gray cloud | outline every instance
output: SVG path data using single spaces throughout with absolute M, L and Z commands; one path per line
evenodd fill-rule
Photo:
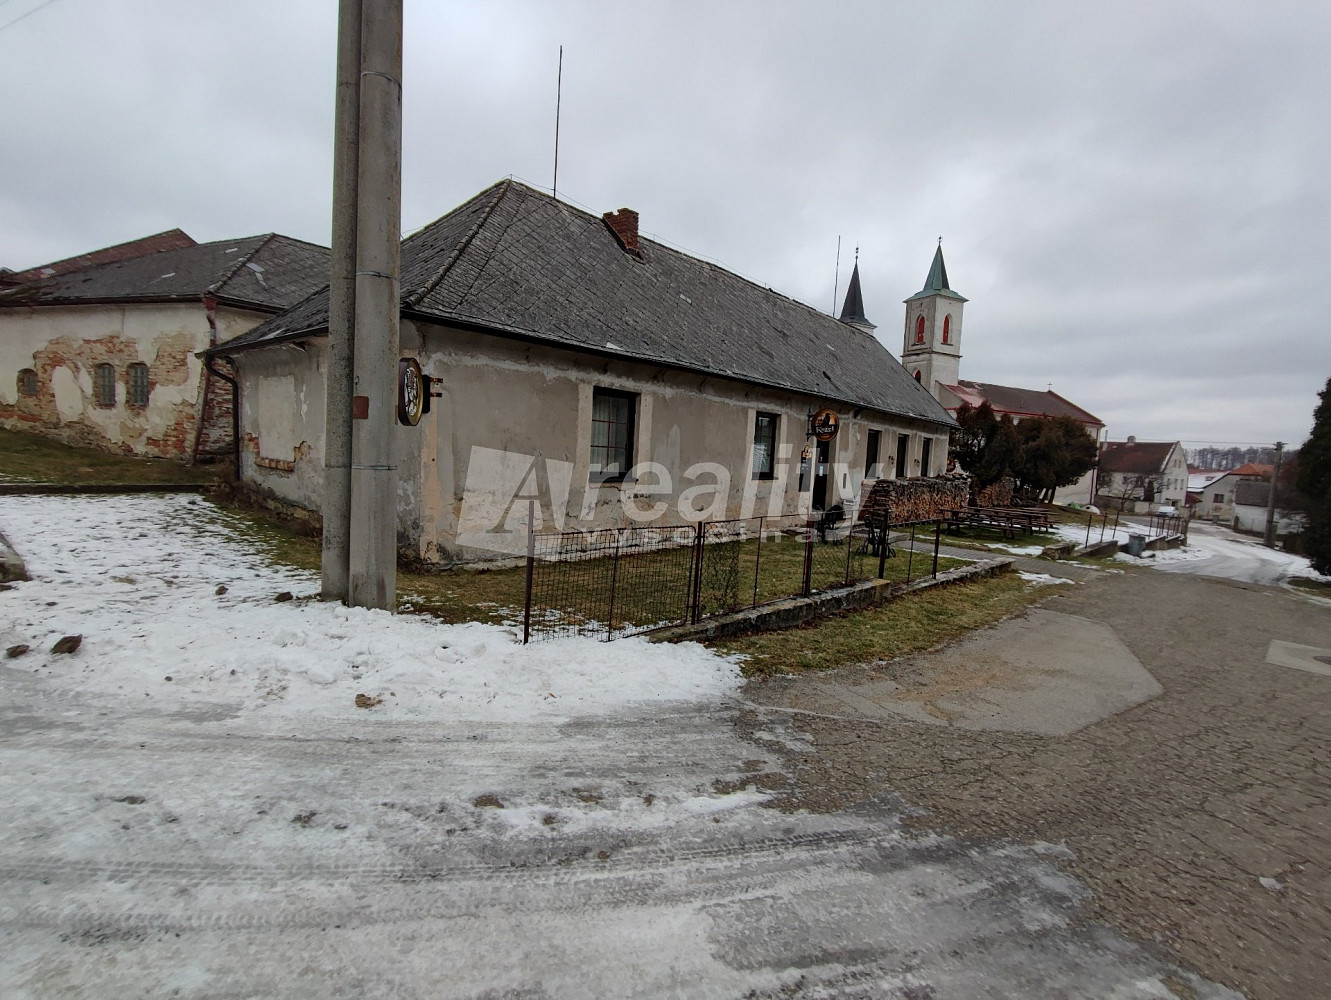
M 1056 389 L 1109 421 L 1113 435 L 1219 441 L 1301 440 L 1331 363 L 1325 271 L 1331 154 L 1323 121 L 1331 14 L 1306 4 L 1199 3 L 1035 4 L 728 3 L 407 3 L 404 116 L 404 226 L 421 226 L 504 174 L 550 184 L 557 45 L 565 44 L 560 193 L 598 212 L 628 204 L 642 213 L 643 229 L 820 308 L 831 308 L 836 235 L 843 235 L 842 288 L 858 244 L 867 310 L 889 348 L 900 350 L 901 300 L 919 288 L 941 233 L 954 286 L 967 296 L 963 377 Z M 0 85 L 12 99 L 0 156 L 0 261 L 17 268 L 177 225 L 203 240 L 272 230 L 327 240 L 335 10 L 329 2 L 184 4 L 155 0 L 113 5 L 61 0 L 0 35 Z

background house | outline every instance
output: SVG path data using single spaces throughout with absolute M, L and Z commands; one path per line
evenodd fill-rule
M 937 248 L 923 288 L 905 301 L 905 324 L 901 362 L 908 372 L 931 392 L 947 411 L 954 414 L 963 403 L 976 407 L 987 400 L 997 417 L 1007 416 L 1016 421 L 1033 417 L 1069 416 L 1081 423 L 1098 443 L 1105 426 L 1097 417 L 1056 393 L 959 379 L 959 368 L 964 305 L 968 300 L 950 288 L 941 246 Z M 1076 483 L 1056 490 L 1055 502 L 1090 504 L 1095 494 L 1096 470 L 1091 470 Z
M 231 388 L 207 373 L 196 353 L 240 334 L 306 296 L 328 280 L 327 249 L 275 234 L 198 245 L 179 229 L 7 276 L 0 300 L 0 426 L 43 434 L 71 444 L 154 457 L 189 459 L 198 455 L 231 451 Z
M 515 489 L 525 484 L 541 495 L 539 528 L 600 527 L 633 523 L 660 505 L 659 523 L 789 512 L 855 500 L 864 477 L 941 474 L 954 421 L 869 332 L 639 235 L 637 214 L 626 209 L 598 218 L 515 181 L 501 181 L 405 241 L 402 248 L 401 354 L 417 359 L 440 395 L 418 427 L 397 427 L 400 546 L 429 561 L 450 562 L 492 558 L 501 547 Z M 243 476 L 246 481 L 314 511 L 322 502 L 327 295 L 324 291 L 210 354 L 234 359 L 240 385 Z M 835 437 L 821 442 L 811 432 L 811 416 L 825 408 L 841 418 Z
M 1100 453 L 1097 504 L 1106 509 L 1120 509 L 1137 513 L 1148 513 L 1160 506 L 1173 506 L 1182 511 L 1186 504 L 1189 476 L 1185 452 L 1180 442 L 1138 442 L 1133 436 L 1122 442 L 1103 442 Z
M 1234 486 L 1233 514 L 1231 525 L 1234 530 L 1260 534 L 1265 532 L 1271 486 L 1269 480 L 1245 479 L 1237 482 Z M 1283 535 L 1305 530 L 1308 518 L 1301 512 L 1284 510 L 1277 506 L 1273 522 L 1276 535 Z
M 1195 508 L 1195 516 L 1214 522 L 1233 525 L 1236 513 L 1236 492 L 1240 483 L 1269 481 L 1274 466 L 1255 463 L 1247 463 L 1237 468 L 1220 474 L 1202 487 L 1200 491 L 1200 499 Z M 1265 524 L 1263 511 L 1263 529 Z

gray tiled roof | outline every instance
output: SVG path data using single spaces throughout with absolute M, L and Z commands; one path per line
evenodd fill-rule
M 627 254 L 603 220 L 510 179 L 489 188 L 404 242 L 402 253 L 402 307 L 406 317 L 458 324 L 561 346 L 708 373 L 949 425 L 954 421 L 876 339 L 810 307 L 698 259 L 643 238 L 638 256 Z M 326 330 L 327 289 L 218 349 L 227 352 Z
M 198 301 L 204 293 L 212 293 L 220 302 L 272 312 L 291 306 L 328 282 L 329 250 L 275 233 L 166 250 L 140 257 L 97 265 L 37 280 L 0 291 L 0 306 L 64 305 L 116 302 Z

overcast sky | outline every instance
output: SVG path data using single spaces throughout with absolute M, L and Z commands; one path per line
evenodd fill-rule
M 564 46 L 559 195 L 598 213 L 626 205 L 640 212 L 643 231 L 822 309 L 832 310 L 838 235 L 843 289 L 858 245 L 866 311 L 894 356 L 901 352 L 904 298 L 921 288 L 940 234 L 953 288 L 965 296 L 962 378 L 1056 390 L 1105 420 L 1112 436 L 1208 442 L 1302 442 L 1331 367 L 1328 211 L 1331 207 L 1331 5 L 1314 2 L 843 2 L 406 2 L 404 90 L 404 230 L 419 228 L 506 174 L 546 188 L 551 182 L 558 45 Z M 328 243 L 336 5 L 332 0 L 0 0 L 0 72 L 6 107 L 0 151 L 0 264 L 18 269 L 177 226 L 201 242 L 271 231 Z

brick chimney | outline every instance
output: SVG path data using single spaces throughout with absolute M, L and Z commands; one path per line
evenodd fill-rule
M 603 220 L 617 238 L 625 250 L 630 253 L 635 254 L 639 253 L 639 243 L 638 228 L 639 216 L 637 212 L 627 208 L 622 208 L 616 212 L 608 212 L 603 215 Z

